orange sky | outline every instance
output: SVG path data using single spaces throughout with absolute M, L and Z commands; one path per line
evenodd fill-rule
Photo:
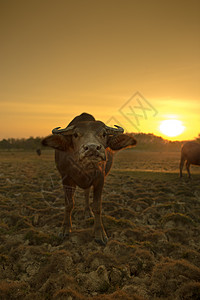
M 65 0 L 54 1 L 50 0 L 13 0 L 0 2 L 1 60 L 0 77 L 0 129 L 0 138 L 17 137 L 42 136 L 48 135 L 53 127 L 66 126 L 74 116 L 84 111 L 93 114 L 96 118 L 113 125 L 117 121 L 128 131 L 152 133 L 165 137 L 159 130 L 160 121 L 167 119 L 174 118 L 182 121 L 186 129 L 183 134 L 173 139 L 181 140 L 195 138 L 200 132 L 200 33 L 200 20 L 199 16 L 200 4 L 199 0 L 170 0 L 166 1 L 158 0 L 144 0 L 140 1 L 130 0 L 103 0 L 99 1 L 77 0 L 73 1 Z M 140 104 L 146 107 L 141 111 Z

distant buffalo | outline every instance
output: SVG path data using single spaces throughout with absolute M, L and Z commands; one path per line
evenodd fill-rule
M 122 149 L 136 145 L 136 140 L 132 137 L 123 133 L 123 128 L 116 126 L 118 128 L 111 128 L 100 121 L 96 121 L 92 115 L 84 113 L 79 116 L 75 117 L 66 128 L 60 130 L 60 127 L 53 129 L 53 134 L 43 139 L 42 144 L 45 146 L 49 146 L 55 149 L 55 160 L 57 168 L 61 175 L 65 194 L 65 210 L 62 237 L 68 236 L 71 231 L 71 215 L 74 204 L 73 198 L 76 186 L 78 186 L 85 190 L 85 216 L 91 216 L 92 214 L 89 204 L 89 192 L 91 187 L 93 187 L 93 198 L 92 209 L 94 216 L 94 236 L 96 241 L 101 244 L 106 244 L 107 240 L 107 236 L 102 223 L 101 216 L 101 209 L 102 203 L 101 198 L 105 177 L 108 173 L 112 165 L 113 157 L 113 152 Z
M 195 165 L 200 165 L 200 144 L 196 142 L 190 141 L 192 142 L 187 142 L 182 146 L 181 153 L 180 170 L 180 177 L 182 177 L 182 170 L 185 162 L 186 160 L 186 168 L 190 179 L 191 176 L 190 171 L 190 164 Z

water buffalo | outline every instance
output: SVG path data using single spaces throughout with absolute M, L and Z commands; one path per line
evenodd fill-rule
M 63 226 L 62 237 L 68 236 L 71 231 L 71 213 L 74 206 L 74 202 L 73 198 L 76 186 L 78 186 L 85 190 L 85 215 L 90 216 L 94 214 L 94 233 L 95 241 L 101 244 L 106 244 L 107 240 L 107 236 L 104 229 L 101 218 L 101 196 L 105 178 L 109 171 L 112 165 L 114 151 L 115 151 L 136 145 L 136 140 L 132 137 L 126 134 L 123 134 L 123 129 L 115 124 L 116 128 L 107 127 L 102 121 L 96 121 L 92 115 L 83 112 L 82 114 L 74 118 L 65 129 L 58 129 L 61 127 L 58 127 L 52 130 L 53 134 L 43 139 L 41 143 L 45 146 L 49 146 L 55 149 L 55 162 L 58 170 L 61 175 L 65 194 L 65 210 Z M 90 210 L 89 201 L 89 195 L 90 187 L 93 187 L 93 196 L 92 211 Z
M 200 165 L 200 144 L 196 142 L 190 141 L 191 142 L 186 142 L 182 147 L 181 152 L 180 169 L 180 177 L 182 177 L 182 170 L 185 162 L 186 160 L 186 167 L 188 174 L 189 178 L 191 177 L 190 170 L 190 164 L 196 165 Z

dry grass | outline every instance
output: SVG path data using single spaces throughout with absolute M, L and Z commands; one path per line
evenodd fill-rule
M 98 245 L 93 241 L 92 232 L 93 219 L 83 220 L 83 192 L 78 188 L 75 197 L 75 208 L 72 216 L 73 222 L 73 232 L 68 240 L 60 241 L 58 235 L 63 218 L 64 202 L 61 180 L 55 167 L 53 151 L 45 151 L 40 158 L 35 153 L 15 152 L 1 152 L 0 165 L 0 243 L 0 299 L 59 299 L 78 300 L 91 299 L 95 300 L 130 299 L 200 299 L 200 219 L 199 215 L 200 191 L 200 167 L 191 167 L 192 180 L 188 180 L 186 173 L 181 181 L 178 175 L 180 153 L 167 153 L 143 152 L 127 150 L 117 154 L 112 170 L 106 180 L 103 193 L 103 222 L 109 238 L 108 244 L 104 247 Z

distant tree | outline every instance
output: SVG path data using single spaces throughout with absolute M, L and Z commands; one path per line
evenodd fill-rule
M 35 150 L 41 147 L 41 139 L 40 137 L 36 137 L 36 138 L 31 137 L 27 139 L 23 138 L 19 139 L 12 138 L 6 139 L 4 139 L 1 141 L 0 142 L 0 149 L 14 149 L 31 150 Z
M 3 149 L 10 149 L 12 146 L 8 140 L 4 139 L 1 141 L 0 142 L 0 148 Z

